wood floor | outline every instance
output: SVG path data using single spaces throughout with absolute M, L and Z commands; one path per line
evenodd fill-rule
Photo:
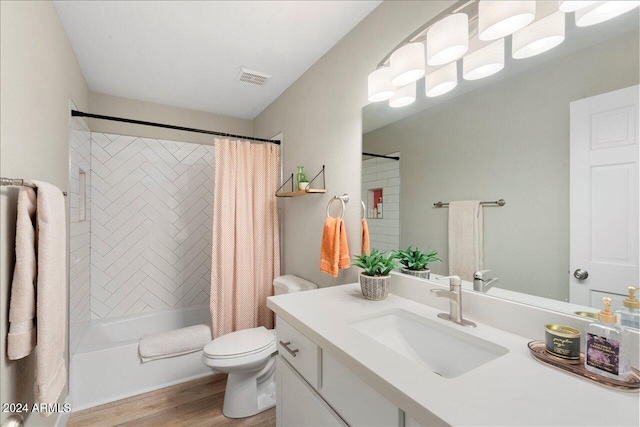
M 262 427 L 275 426 L 275 407 L 252 417 L 241 419 L 228 419 L 222 413 L 222 408 L 227 375 L 218 374 L 180 384 L 74 413 L 70 417 L 67 427 L 92 426 L 100 427 L 121 426 L 185 426 L 248 427 Z

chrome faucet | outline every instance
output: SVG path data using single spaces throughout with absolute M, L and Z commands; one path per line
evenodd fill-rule
M 449 291 L 438 289 L 432 289 L 431 293 L 438 297 L 444 297 L 450 299 L 450 313 L 441 313 L 437 316 L 441 318 L 468 327 L 476 327 L 476 324 L 462 318 L 462 285 L 461 287 L 462 279 L 457 275 L 450 276 L 436 278 L 436 280 L 442 280 L 449 279 L 450 285 L 450 289 Z
M 473 280 L 473 287 L 475 291 L 486 293 L 489 289 L 493 287 L 493 283 L 499 280 L 499 278 L 485 279 L 484 275 L 490 272 L 490 270 L 482 270 L 474 272 Z

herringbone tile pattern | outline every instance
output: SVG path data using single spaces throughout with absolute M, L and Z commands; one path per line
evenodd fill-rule
M 211 252 L 214 176 L 214 146 L 96 133 L 92 133 L 92 155 L 91 310 L 93 318 L 112 317 L 208 302 L 210 289 Z
M 69 138 L 70 148 L 70 159 L 69 188 L 68 195 L 70 206 L 69 222 L 70 238 L 70 269 L 69 273 L 70 287 L 69 315 L 70 331 L 69 339 L 71 355 L 75 352 L 82 335 L 82 331 L 87 325 L 91 318 L 90 311 L 90 279 L 91 265 L 90 256 L 91 252 L 90 245 L 90 167 L 91 155 L 90 151 L 91 133 L 81 118 L 75 117 L 72 120 Z M 85 183 L 86 209 L 85 219 L 81 221 L 80 214 L 80 171 L 85 172 L 86 179 Z

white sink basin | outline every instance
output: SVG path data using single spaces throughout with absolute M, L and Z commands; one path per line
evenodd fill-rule
M 353 321 L 350 326 L 387 347 L 408 358 L 421 364 L 438 375 L 448 378 L 455 378 L 487 363 L 507 353 L 508 349 L 432 320 L 421 317 L 405 310 L 398 309 L 392 311 L 388 311 L 366 319 Z

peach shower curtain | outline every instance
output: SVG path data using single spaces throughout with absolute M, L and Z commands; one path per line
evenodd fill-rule
M 273 279 L 280 275 L 280 259 L 278 210 L 275 194 L 278 187 L 279 163 L 279 146 L 270 143 L 252 144 L 248 142 L 215 138 L 215 180 L 213 226 L 211 292 L 210 305 L 214 338 L 233 331 L 260 326 L 273 328 L 273 313 L 266 307 L 266 298 L 273 294 Z

